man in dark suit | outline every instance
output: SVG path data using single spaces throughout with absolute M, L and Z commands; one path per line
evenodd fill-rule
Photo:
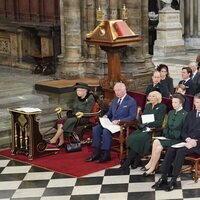
M 183 80 L 182 80 L 178 83 L 181 84 L 185 85 L 186 89 L 186 94 L 191 95 L 193 96 L 195 93 L 195 89 L 191 78 L 192 74 L 192 71 L 190 67 L 183 67 L 182 70 L 182 76 Z
M 119 124 L 120 121 L 130 121 L 135 119 L 137 114 L 137 106 L 136 102 L 133 98 L 126 94 L 126 87 L 124 83 L 119 82 L 115 84 L 114 89 L 116 97 L 113 99 L 108 111 L 103 117 L 109 118 L 113 125 Z M 110 151 L 112 140 L 112 134 L 109 130 L 102 127 L 101 124 L 99 124 L 93 128 L 92 142 L 92 146 L 95 150 L 94 154 L 85 161 L 87 162 L 91 162 L 97 159 L 99 163 L 103 163 L 107 161 L 111 160 Z M 105 151 L 103 155 L 101 155 L 101 150 Z
M 168 97 L 170 97 L 170 93 L 166 85 L 161 83 L 160 84 L 161 79 L 160 72 L 158 71 L 154 71 L 154 72 L 152 76 L 152 81 L 153 83 L 147 86 L 146 92 L 145 92 L 148 96 L 148 94 L 153 91 L 157 91 L 161 93 L 162 97 L 170 98 Z
M 198 68 L 198 64 L 195 62 L 190 62 L 188 66 L 190 67 L 192 71 L 192 75 L 191 77 L 193 84 L 193 86 L 195 90 L 195 94 L 200 92 L 200 72 L 196 69 Z
M 183 147 L 179 148 L 177 148 L 169 147 L 166 154 L 160 170 L 162 175 L 160 179 L 151 187 L 157 189 L 163 187 L 161 186 L 165 186 L 166 191 L 171 191 L 175 188 L 177 178 L 181 170 L 182 166 L 184 162 L 185 156 L 193 153 L 200 154 L 200 93 L 199 93 L 194 96 L 194 104 L 196 109 L 189 112 L 186 118 L 184 126 L 181 134 L 182 138 L 185 143 Z M 170 173 L 172 162 L 173 164 L 172 177 L 169 183 L 167 181 L 168 174 Z

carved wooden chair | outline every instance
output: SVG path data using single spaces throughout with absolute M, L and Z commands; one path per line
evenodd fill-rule
M 190 154 L 192 155 L 187 155 L 185 158 L 185 160 L 190 162 L 190 165 L 188 167 L 184 168 L 182 168 L 182 172 L 186 172 L 190 171 L 188 172 L 192 173 L 192 177 L 194 180 L 196 184 L 198 181 L 199 176 L 200 178 L 200 155 L 196 154 Z

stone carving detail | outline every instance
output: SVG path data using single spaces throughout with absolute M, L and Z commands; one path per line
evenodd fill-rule
M 0 39 L 0 53 L 3 54 L 9 54 L 10 53 L 9 46 L 9 40 L 7 39 Z

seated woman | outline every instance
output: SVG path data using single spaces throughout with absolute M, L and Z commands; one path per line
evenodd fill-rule
M 191 102 L 189 98 L 185 95 L 186 91 L 186 86 L 182 84 L 178 84 L 178 86 L 176 88 L 176 93 L 180 93 L 181 94 L 184 96 L 185 100 L 183 104 L 183 109 L 188 112 L 191 110 L 193 102 Z
M 141 126 L 142 128 L 145 125 L 140 123 L 138 126 L 139 128 L 130 135 L 127 142 L 127 147 L 129 151 L 129 152 L 128 156 L 126 160 L 122 165 L 120 170 L 125 171 L 130 168 L 129 167 L 129 166 L 132 162 L 133 164 L 132 168 L 134 168 L 134 169 L 138 167 L 140 162 L 140 156 L 142 156 L 148 153 L 149 153 L 150 148 L 151 144 L 151 135 L 148 131 L 142 130 Z M 162 102 L 161 104 L 162 98 L 162 97 L 160 93 L 156 91 L 154 91 L 149 93 L 148 98 L 149 102 L 150 103 L 146 104 L 143 114 L 143 115 L 152 114 L 154 115 L 154 122 L 151 122 L 146 125 L 150 128 L 158 128 L 162 127 L 166 112 L 166 107 Z
M 155 171 L 156 165 L 160 158 L 161 152 L 164 149 L 181 141 L 181 131 L 183 127 L 187 113 L 183 108 L 183 104 L 185 100 L 183 96 L 179 93 L 175 93 L 172 97 L 172 105 L 174 110 L 171 110 L 168 115 L 168 118 L 166 126 L 164 130 L 163 131 L 163 136 L 169 139 L 167 140 L 161 140 L 155 139 L 152 146 L 152 151 L 151 158 L 144 168 L 140 169 L 146 171 L 146 172 L 142 175 L 147 176 L 153 172 Z
M 81 117 L 81 113 L 79 112 L 85 113 L 83 112 L 87 113 L 91 112 L 93 106 L 95 102 L 95 100 L 93 94 L 89 93 L 90 89 L 88 85 L 86 83 L 78 82 L 80 83 L 76 83 L 73 87 L 76 92 L 77 95 L 74 101 L 72 109 L 72 112 L 67 112 L 67 117 L 62 119 L 58 120 L 57 125 L 57 131 L 53 138 L 48 142 L 51 144 L 57 144 L 57 147 L 62 147 L 64 143 L 64 132 L 73 132 L 74 126 L 76 125 L 77 119 L 77 118 Z
M 169 72 L 168 66 L 164 64 L 160 64 L 157 68 L 157 69 L 160 73 L 161 79 L 160 83 L 166 85 L 170 93 L 171 96 L 174 92 L 173 79 L 170 77 Z

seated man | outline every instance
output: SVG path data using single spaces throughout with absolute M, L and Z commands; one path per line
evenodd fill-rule
M 108 111 L 106 115 L 102 116 L 110 119 L 110 120 L 113 124 L 117 124 L 121 121 L 130 121 L 135 119 L 137 114 L 137 107 L 136 102 L 133 98 L 126 94 L 126 87 L 124 83 L 119 82 L 115 84 L 114 89 L 116 97 L 114 98 Z M 99 163 L 102 163 L 111 160 L 110 151 L 112 140 L 112 134 L 109 130 L 105 129 L 99 124 L 93 128 L 93 135 L 92 146 L 95 150 L 94 154 L 85 161 L 87 162 L 91 162 L 97 159 Z M 105 151 L 103 155 L 101 155 L 101 150 Z
M 192 72 L 192 71 L 190 67 L 183 67 L 182 70 L 182 78 L 183 78 L 180 82 L 179 80 L 179 84 L 181 84 L 185 85 L 186 89 L 186 94 L 189 95 L 193 95 L 195 94 L 195 90 L 192 79 L 191 80 Z
M 151 92 L 153 91 L 157 91 L 161 93 L 162 97 L 170 98 L 168 97 L 170 97 L 170 93 L 168 89 L 166 84 L 161 83 L 161 76 L 159 71 L 154 71 L 152 78 L 152 84 L 148 85 L 148 86 L 145 92 L 147 95 Z
M 166 191 L 171 191 L 175 188 L 177 178 L 181 170 L 182 166 L 184 162 L 185 156 L 193 153 L 200 154 L 200 93 L 199 93 L 194 96 L 194 103 L 196 110 L 193 110 L 189 112 L 186 118 L 182 131 L 181 136 L 184 141 L 185 141 L 185 145 L 181 148 L 177 148 L 169 147 L 166 154 L 160 170 L 162 175 L 160 179 L 151 187 L 157 189 L 158 189 L 162 187 L 162 186 L 166 186 Z M 170 172 L 171 166 L 173 163 L 172 177 L 169 183 L 167 182 L 167 178 Z

